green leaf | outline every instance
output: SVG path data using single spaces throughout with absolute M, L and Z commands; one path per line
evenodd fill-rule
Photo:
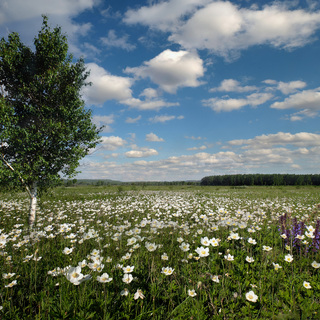
M 44 15 L 42 28 L 34 40 L 35 52 L 21 42 L 19 35 L 15 33 L 10 33 L 7 40 L 2 38 L 0 42 L 0 85 L 3 89 L 0 98 L 0 148 L 3 158 L 0 167 L 0 184 L 5 185 L 18 186 L 22 184 L 17 177 L 21 176 L 29 187 L 36 181 L 40 191 L 45 190 L 56 183 L 62 176 L 71 177 L 75 175 L 80 159 L 87 155 L 90 149 L 94 148 L 99 142 L 99 134 L 102 128 L 97 128 L 92 122 L 91 111 L 86 109 L 81 98 L 81 90 L 83 86 L 87 85 L 86 80 L 89 74 L 86 70 L 83 58 L 72 63 L 72 57 L 68 52 L 68 45 L 66 36 L 62 32 L 60 27 L 50 28 L 48 24 L 48 18 Z M 5 164 L 7 161 L 16 173 L 11 172 Z

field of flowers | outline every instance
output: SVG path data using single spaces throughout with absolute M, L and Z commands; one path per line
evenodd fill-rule
M 320 319 L 320 216 L 320 188 L 288 188 L 253 188 L 196 188 L 152 190 L 97 188 L 59 188 L 40 199 L 36 226 L 30 233 L 27 226 L 28 199 L 22 194 L 0 194 L 0 319 L 200 319 Z

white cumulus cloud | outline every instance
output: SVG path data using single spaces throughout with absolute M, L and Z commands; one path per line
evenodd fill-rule
M 302 91 L 289 96 L 284 101 L 280 102 L 276 102 L 271 105 L 271 108 L 280 109 L 292 109 L 290 108 L 298 109 L 319 110 L 320 110 L 320 88 L 315 88 L 317 89 L 308 90 L 304 90 Z
M 135 118 L 127 117 L 126 121 L 124 122 L 129 123 L 134 123 L 138 122 L 141 118 L 141 115 L 140 115 Z
M 258 136 L 252 139 L 243 139 L 233 140 L 229 141 L 229 145 L 234 146 L 242 146 L 261 149 L 269 148 L 276 145 L 292 145 L 300 147 L 304 147 L 308 146 L 311 147 L 320 146 L 320 134 L 311 133 L 307 132 L 301 132 L 294 134 L 282 132 L 279 132 L 275 134 L 264 135 Z
M 132 97 L 132 98 L 121 101 L 121 103 L 133 108 L 140 110 L 160 110 L 161 108 L 174 106 L 178 106 L 179 104 L 180 103 L 175 103 L 167 102 L 161 99 L 149 99 L 143 100 L 135 98 Z
M 291 49 L 303 46 L 309 42 L 314 40 L 313 36 L 320 27 L 320 11 L 312 12 L 298 8 L 288 7 L 285 2 L 274 2 L 261 8 L 257 5 L 249 8 L 243 8 L 228 1 L 210 1 L 190 0 L 186 1 L 170 0 L 151 4 L 135 10 L 128 10 L 123 21 L 129 24 L 142 24 L 158 30 L 170 33 L 169 40 L 179 44 L 188 50 L 195 49 L 207 49 L 223 56 L 227 56 L 234 51 L 242 50 L 254 45 L 268 45 L 278 48 Z
M 158 153 L 155 149 L 143 148 L 141 148 L 137 150 L 131 150 L 125 153 L 125 156 L 128 158 L 140 158 L 147 157 L 155 155 L 159 154 Z
M 231 92 L 244 92 L 253 91 L 257 89 L 257 87 L 255 86 L 241 86 L 241 84 L 239 81 L 232 79 L 226 79 L 222 81 L 219 87 L 211 89 L 210 91 L 212 92 L 216 91 Z
M 211 50 L 218 54 L 227 55 L 229 51 L 246 49 L 250 46 L 266 44 L 275 47 L 289 49 L 300 47 L 313 40 L 312 36 L 320 26 L 320 12 L 309 12 L 301 9 L 291 10 L 280 3 L 264 6 L 263 9 L 249 9 L 241 8 L 229 2 L 218 1 L 209 4 L 196 12 L 188 21 L 175 31 L 174 29 L 170 39 L 171 40 L 179 43 L 184 47 L 188 49 L 194 48 Z
M 297 112 L 290 115 L 288 119 L 287 117 L 287 120 L 294 121 L 300 121 L 306 118 L 313 118 L 317 116 L 318 114 L 318 112 L 313 110 L 305 109 L 302 110 Z
M 172 116 L 166 115 L 160 115 L 150 118 L 149 119 L 150 122 L 158 123 L 158 122 L 162 123 L 176 119 L 181 120 L 185 117 L 181 115 L 182 116 L 178 116 L 170 115 Z
M 152 133 L 148 133 L 150 134 L 146 134 L 146 141 L 157 142 L 163 142 L 164 140 L 165 139 L 158 137 L 156 134 Z
M 120 101 L 132 98 L 132 94 L 131 85 L 133 84 L 133 80 L 131 78 L 112 75 L 103 68 L 95 63 L 88 63 L 86 66 L 89 71 L 90 71 L 90 75 L 87 80 L 88 82 L 92 82 L 92 86 L 87 86 L 83 89 L 83 93 L 86 101 L 90 103 L 99 105 L 104 103 L 105 101 L 114 99 Z
M 42 15 L 45 14 L 49 17 L 49 25 L 55 27 L 56 25 L 61 26 L 62 30 L 68 34 L 69 50 L 78 56 L 82 55 L 77 45 L 78 37 L 88 34 L 92 27 L 90 23 L 76 23 L 73 18 L 86 10 L 93 9 L 99 2 L 99 0 L 57 0 L 53 1 L 35 0 L 4 0 L 0 2 L 0 33 L 4 34 L 8 32 L 8 30 L 17 32 L 22 35 L 23 42 L 29 45 L 33 42 L 34 35 L 38 33 L 42 20 Z
M 188 151 L 203 150 L 207 149 L 207 146 L 203 145 L 199 147 L 195 147 L 187 148 Z
M 94 0 L 80 1 L 82 0 L 67 0 L 69 1 L 61 0 L 50 1 L 36 0 L 10 0 L 8 1 L 1 1 L 0 6 L 0 24 L 12 21 L 25 20 L 41 16 L 44 12 L 51 15 L 73 16 L 87 9 L 90 9 L 98 2 Z
M 100 39 L 103 44 L 108 47 L 112 47 L 119 48 L 129 51 L 131 51 L 135 49 L 135 45 L 129 43 L 129 36 L 127 35 L 123 35 L 122 37 L 118 37 L 116 34 L 115 30 L 109 30 L 107 37 L 103 37 Z
M 202 102 L 204 106 L 208 106 L 209 107 L 213 110 L 217 112 L 222 112 L 220 111 L 229 112 L 234 110 L 238 110 L 247 105 L 253 106 L 254 107 L 262 104 L 266 102 L 272 98 L 274 96 L 270 93 L 254 93 L 250 95 L 249 95 L 245 98 L 238 98 L 240 99 L 232 98 L 224 99 L 216 98 L 212 98 L 207 100 L 203 100 Z
M 124 18 L 124 22 L 128 24 L 137 24 L 137 23 L 145 25 L 155 29 L 158 29 L 164 31 L 168 31 L 173 29 L 179 20 L 187 14 L 192 12 L 198 7 L 210 2 L 210 0 L 171 0 L 169 1 L 163 1 L 155 3 L 150 6 L 144 6 L 136 10 L 131 9 L 127 11 Z
M 95 115 L 92 118 L 92 122 L 99 128 L 104 125 L 103 132 L 108 132 L 112 131 L 112 129 L 110 125 L 114 123 L 114 115 L 105 116 Z
M 303 89 L 307 85 L 306 83 L 302 81 L 298 81 L 284 82 L 280 81 L 278 85 L 278 89 L 285 95 L 290 94 L 296 91 L 298 90 L 296 89 Z
M 120 137 L 116 136 L 104 136 L 102 137 L 101 138 L 102 142 L 99 145 L 102 149 L 112 151 L 122 147 L 127 143 L 125 140 Z
M 232 148 L 232 151 L 219 151 L 215 153 L 201 152 L 189 155 L 172 156 L 154 161 L 149 161 L 142 159 L 129 163 L 113 162 L 102 162 L 89 164 L 86 168 L 86 177 L 92 178 L 105 176 L 112 179 L 126 181 L 159 181 L 163 180 L 170 181 L 177 180 L 200 179 L 207 175 L 218 174 L 229 174 L 242 172 L 251 173 L 259 172 L 264 173 L 272 173 L 276 172 L 283 173 L 298 172 L 303 173 L 308 172 L 312 173 L 316 171 L 319 166 L 320 146 L 320 135 L 307 132 L 302 132 L 295 134 L 284 132 L 277 133 L 258 136 L 248 139 L 231 140 L 224 146 L 227 148 Z M 134 145 L 130 151 L 125 155 L 126 157 L 141 158 L 150 155 L 156 155 L 155 149 L 141 148 Z
M 204 75 L 204 69 L 202 60 L 197 53 L 193 53 L 181 50 L 179 51 L 174 51 L 167 49 L 154 58 L 148 61 L 145 61 L 142 66 L 133 68 L 126 68 L 125 72 L 133 74 L 137 77 L 145 78 L 149 78 L 161 88 L 165 91 L 171 93 L 175 93 L 178 88 L 185 87 L 197 87 L 203 83 L 197 79 Z

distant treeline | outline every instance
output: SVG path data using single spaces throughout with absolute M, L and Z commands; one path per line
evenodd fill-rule
M 259 186 L 268 186 L 299 185 L 309 185 L 320 186 L 320 174 L 303 174 L 299 175 L 293 174 L 236 174 L 234 175 L 225 175 L 209 176 L 205 177 L 201 180 L 200 185 L 207 186 Z
M 102 180 L 88 179 L 73 179 L 71 180 L 63 180 L 61 185 L 68 186 L 66 187 L 79 186 L 115 186 L 113 185 L 134 186 L 142 187 L 151 186 L 162 186 L 185 185 L 199 185 L 201 181 L 152 181 L 130 182 L 124 182 L 106 179 Z
M 69 187 L 72 186 L 105 186 L 118 185 L 123 184 L 119 181 L 111 180 L 107 179 L 103 180 L 91 179 L 74 179 L 70 180 L 64 180 L 62 181 L 62 185 Z

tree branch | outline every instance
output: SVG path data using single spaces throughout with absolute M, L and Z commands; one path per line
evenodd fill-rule
M 29 188 L 25 182 L 24 180 L 18 172 L 18 176 L 20 180 L 25 187 L 30 197 L 31 199 L 32 197 L 32 195 Z M 6 161 L 3 154 L 1 154 L 2 159 L 5 164 L 6 164 L 8 168 L 14 172 L 16 172 L 14 168 Z

